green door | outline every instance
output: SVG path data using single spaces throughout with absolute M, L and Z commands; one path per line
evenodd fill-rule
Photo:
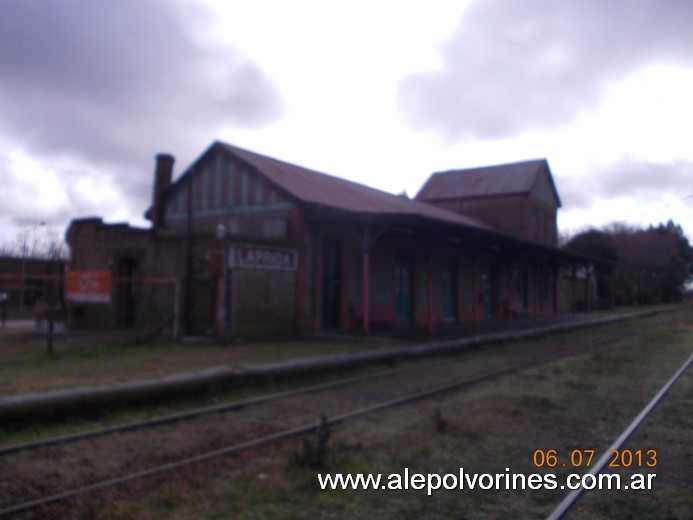
M 404 324 L 414 324 L 414 255 L 412 251 L 398 253 L 396 260 L 396 311 L 397 321 Z
M 442 273 L 443 279 L 443 318 L 449 320 L 455 320 L 457 316 L 457 263 L 455 257 L 446 257 L 444 260 Z

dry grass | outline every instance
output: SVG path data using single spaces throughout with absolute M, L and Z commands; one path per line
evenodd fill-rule
M 373 415 L 338 429 L 329 440 L 328 471 L 332 473 L 403 473 L 406 467 L 417 473 L 458 473 L 461 467 L 467 472 L 502 473 L 507 469 L 524 474 L 548 472 L 533 465 L 531 456 L 536 449 L 556 449 L 562 456 L 574 449 L 595 449 L 599 456 L 693 350 L 692 311 L 686 312 L 678 323 L 670 321 L 665 325 L 648 322 L 650 331 L 626 343 L 576 358 L 565 359 L 460 393 Z M 301 441 L 191 469 L 131 488 L 81 500 L 75 509 L 53 510 L 82 518 L 228 518 L 251 519 L 381 518 L 428 519 L 545 518 L 567 492 L 559 490 L 518 490 L 512 491 L 440 490 L 428 496 L 425 490 L 393 491 L 372 490 L 320 491 L 316 472 L 290 463 Z M 627 445 L 632 449 L 656 449 L 659 455 L 654 491 L 603 491 L 588 494 L 567 518 L 685 519 L 693 517 L 690 443 L 693 380 L 689 374 L 684 376 Z M 630 468 L 627 475 L 644 470 Z M 561 467 L 558 475 L 569 471 Z
M 180 372 L 189 372 L 213 366 L 224 365 L 236 366 L 295 358 L 376 348 L 379 343 L 324 341 L 292 341 L 219 345 L 207 343 L 188 344 L 170 341 L 134 342 L 112 335 L 80 335 L 75 338 L 57 338 L 55 346 L 55 354 L 46 354 L 45 338 L 30 332 L 12 329 L 0 329 L 0 395 L 23 393 L 85 385 L 110 383 L 134 379 L 154 377 Z
M 78 331 L 65 336 L 56 335 L 53 355 L 46 354 L 46 342 L 44 336 L 25 330 L 27 329 L 0 328 L 0 395 L 7 395 L 86 385 L 113 383 L 133 379 L 155 377 L 178 372 L 188 372 L 219 365 L 233 366 L 276 361 L 285 359 L 370 349 L 389 344 L 380 340 L 353 339 L 341 341 L 318 340 L 231 344 L 222 346 L 211 343 L 187 344 L 169 341 L 135 342 L 131 331 L 96 332 Z M 624 308 L 612 312 L 631 312 L 642 308 Z

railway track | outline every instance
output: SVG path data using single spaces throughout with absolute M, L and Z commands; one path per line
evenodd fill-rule
M 236 411 L 269 402 L 306 394 L 315 393 L 374 380 L 408 373 L 414 371 L 449 364 L 449 359 L 419 362 L 412 365 L 399 368 L 384 370 L 369 374 L 319 384 L 304 386 L 280 392 L 264 395 L 202 407 L 178 413 L 168 414 L 137 421 L 133 421 L 100 428 L 26 442 L 0 446 L 0 457 L 18 452 L 32 450 L 89 439 L 102 436 L 161 426 L 163 425 L 195 419 L 206 416 Z M 632 337 L 635 333 L 630 333 L 625 335 L 621 334 L 596 342 L 584 347 L 572 348 L 551 353 L 549 360 L 595 348 Z
M 638 332 L 616 334 L 605 331 L 600 339 L 588 344 L 567 343 L 559 349 L 524 345 L 521 351 L 507 347 L 498 347 L 482 362 L 470 363 L 468 355 L 438 360 L 283 392 L 100 429 L 3 447 L 0 462 L 6 469 L 19 459 L 29 470 L 27 475 L 21 475 L 4 494 L 16 497 L 13 504 L 0 509 L 0 516 L 4 517 L 32 511 L 42 507 L 115 486 L 279 442 L 312 432 L 316 427 L 315 418 L 324 413 L 332 426 L 372 413 L 449 392 L 457 391 L 568 356 L 573 356 L 625 341 Z M 51 474 L 36 474 L 30 470 L 33 457 L 55 459 L 71 478 Z M 113 460 L 125 460 L 116 467 L 99 468 L 99 456 L 105 448 L 99 446 L 104 438 L 111 439 L 106 448 L 113 453 Z M 77 478 L 70 472 L 82 467 L 82 474 Z M 239 410 L 253 413 L 239 414 Z M 138 430 L 143 437 L 134 434 Z
M 585 475 L 595 476 L 602 472 L 606 466 L 608 461 L 612 458 L 612 452 L 619 449 L 629 438 L 644 421 L 657 404 L 663 399 L 666 394 L 690 366 L 693 362 L 693 353 L 687 359 L 671 377 L 660 389 L 657 393 L 636 416 L 631 422 L 604 452 Z M 550 514 L 546 520 L 561 520 L 565 515 L 575 504 L 586 491 L 582 486 L 567 495 Z

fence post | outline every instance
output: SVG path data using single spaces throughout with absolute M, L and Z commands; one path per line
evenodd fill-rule
M 0 324 L 4 329 L 6 318 L 6 310 L 7 306 L 8 294 L 6 293 L 0 293 Z
M 180 280 L 175 278 L 174 285 L 174 316 L 173 321 L 172 334 L 174 339 L 178 339 L 179 335 L 180 304 Z
M 45 298 L 48 304 L 47 329 L 47 354 L 53 354 L 54 318 L 55 292 L 55 283 L 52 277 L 53 273 L 53 260 L 51 257 L 48 261 L 47 270 L 46 291 Z

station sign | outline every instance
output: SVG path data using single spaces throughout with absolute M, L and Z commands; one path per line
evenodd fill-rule
M 111 276 L 109 271 L 70 271 L 68 274 L 67 296 L 70 301 L 77 303 L 103 303 L 108 304 L 111 300 Z
M 241 268 L 271 270 L 279 270 L 296 271 L 298 263 L 298 252 L 294 249 L 275 248 L 271 247 L 250 245 L 233 245 L 229 251 L 229 257 L 228 268 Z

